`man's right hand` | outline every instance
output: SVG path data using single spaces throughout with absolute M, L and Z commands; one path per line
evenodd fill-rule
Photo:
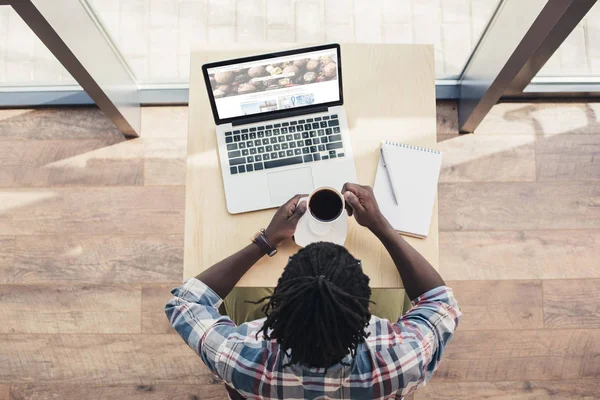
M 383 215 L 380 210 L 372 190 L 371 186 L 360 185 L 352 183 L 347 183 L 343 185 L 342 191 L 346 204 L 346 208 L 350 216 L 354 215 L 357 222 L 361 225 L 366 227 L 376 234 L 389 227 L 389 223 Z

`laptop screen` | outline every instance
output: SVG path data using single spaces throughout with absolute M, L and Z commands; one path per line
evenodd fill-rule
M 216 67 L 210 67 L 206 70 L 218 117 L 221 120 L 275 111 L 283 111 L 287 109 L 311 106 L 339 101 L 340 97 L 339 73 L 338 68 L 339 64 L 337 47 L 277 57 L 267 58 L 248 62 L 232 63 Z

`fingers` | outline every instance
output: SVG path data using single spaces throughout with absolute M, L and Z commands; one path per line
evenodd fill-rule
M 347 190 L 347 185 L 351 184 L 348 182 L 347 182 L 343 185 L 341 193 L 344 194 L 348 189 Z
M 308 194 L 297 194 L 285 203 L 281 208 L 285 210 L 286 214 L 286 218 L 290 219 L 299 213 L 298 219 L 303 215 L 306 210 L 306 202 L 299 202 L 301 198 L 308 197 Z
M 288 219 L 290 221 L 294 223 L 297 223 L 302 216 L 306 211 L 307 210 L 307 206 L 306 202 L 300 202 L 295 208 L 293 212 Z
M 361 195 L 365 196 L 364 195 L 368 194 L 369 186 L 358 185 L 358 184 L 348 182 L 346 183 L 345 183 L 342 190 L 342 194 L 343 194 L 348 191 L 353 192 L 356 196 L 360 197 Z
M 352 216 L 353 212 L 353 210 L 349 203 L 346 200 L 345 204 L 345 208 L 348 214 L 348 216 Z
M 293 204 L 295 206 L 301 198 L 306 197 L 308 197 L 308 194 L 297 194 L 285 203 L 286 207 L 287 205 L 291 205 Z
M 278 209 L 283 211 L 282 212 L 282 213 L 286 213 L 288 217 L 291 213 L 292 213 L 297 206 L 299 202 L 300 199 L 304 197 L 305 197 L 309 196 L 305 194 L 297 194 L 285 203 Z
M 347 204 L 351 206 L 353 210 L 361 211 L 365 210 L 359 199 L 352 191 L 348 190 L 348 191 L 344 193 L 344 197 Z
M 346 192 L 350 193 L 347 187 L 348 183 L 347 183 L 343 185 L 342 192 L 343 197 L 344 195 L 345 203 L 345 208 L 348 214 L 348 216 L 352 216 L 353 214 L 353 209 L 349 202 L 346 199 Z
M 351 187 L 357 186 L 358 185 L 348 182 L 347 182 L 343 185 L 342 190 L 341 194 L 342 193 L 343 194 L 347 191 L 349 191 Z

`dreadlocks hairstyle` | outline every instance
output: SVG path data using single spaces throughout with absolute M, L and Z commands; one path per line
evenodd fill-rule
M 344 247 L 330 243 L 320 242 L 309 245 L 291 257 L 280 278 L 272 296 L 261 299 L 257 303 L 269 300 L 262 309 L 267 317 L 260 331 L 267 340 L 276 339 L 282 350 L 291 358 L 285 366 L 298 363 L 313 367 L 326 368 L 341 361 L 349 352 L 354 358 L 358 346 L 368 335 L 365 329 L 369 322 L 371 315 L 369 309 L 371 290 L 369 286 L 369 277 L 363 273 L 360 261 L 354 258 Z

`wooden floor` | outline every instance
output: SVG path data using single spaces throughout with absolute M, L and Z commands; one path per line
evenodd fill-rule
M 162 311 L 171 289 L 181 281 L 182 273 L 187 108 L 144 108 L 143 113 L 143 138 L 126 141 L 96 109 L 0 110 L 0 399 L 223 399 L 223 386 L 213 383 L 203 364 L 170 328 Z M 600 399 L 600 104 L 499 104 L 473 135 L 458 136 L 455 104 L 438 104 L 438 137 L 445 159 L 439 187 L 441 272 L 455 292 L 465 315 L 432 383 L 417 393 L 414 399 Z

